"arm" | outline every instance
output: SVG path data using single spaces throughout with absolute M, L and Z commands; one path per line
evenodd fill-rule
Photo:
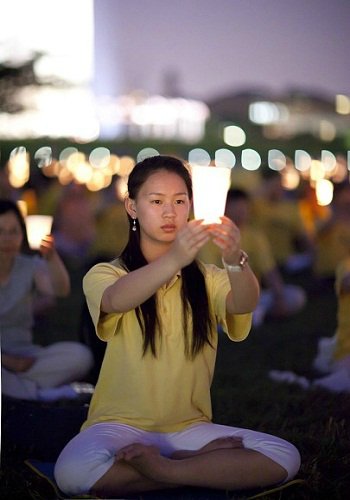
M 56 250 L 54 244 L 54 238 L 51 236 L 46 236 L 41 243 L 40 250 L 42 255 L 46 260 L 49 273 L 49 281 L 42 271 L 35 274 L 35 282 L 39 291 L 44 294 L 54 295 L 58 297 L 66 297 L 70 292 L 70 278 L 64 264 Z
M 241 314 L 253 311 L 258 303 L 259 297 L 259 284 L 255 275 L 247 262 L 242 271 L 236 272 L 227 271 L 231 287 L 229 294 L 227 295 L 226 304 L 227 312 L 231 314 Z M 240 237 L 240 232 L 237 226 L 225 215 L 222 219 L 222 224 L 218 224 L 212 225 L 210 231 L 213 236 L 213 242 L 221 249 L 224 262 L 228 265 L 238 265 L 241 256 Z
M 145 266 L 129 273 L 107 288 L 102 297 L 101 308 L 104 313 L 117 312 L 124 312 L 133 309 L 142 303 L 155 293 L 162 285 L 166 283 L 181 269 L 193 261 L 199 249 L 209 240 L 208 227 L 201 224 L 201 221 L 196 220 L 192 220 L 179 230 L 175 240 L 172 244 L 167 252 Z

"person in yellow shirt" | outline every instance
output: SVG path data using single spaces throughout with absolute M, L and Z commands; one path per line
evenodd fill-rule
M 330 215 L 318 228 L 315 235 L 315 258 L 313 267 L 314 273 L 316 278 L 334 280 L 337 264 L 348 256 L 350 245 L 350 186 L 349 181 L 345 181 L 334 185 L 334 194 L 330 209 Z
M 259 302 L 253 314 L 253 325 L 258 327 L 268 318 L 285 318 L 297 313 L 304 307 L 307 301 L 305 290 L 300 286 L 287 283 L 280 272 L 275 260 L 268 240 L 263 231 L 253 225 L 251 221 L 251 196 L 247 191 L 237 188 L 231 188 L 227 194 L 225 213 L 240 229 L 242 248 L 248 253 L 250 266 L 259 280 L 261 286 L 261 290 Z M 220 253 L 217 246 L 210 241 L 200 251 L 199 256 L 206 262 L 222 266 Z
M 253 194 L 252 201 L 252 220 L 254 225 L 264 232 L 269 241 L 273 256 L 279 268 L 288 273 L 301 272 L 308 269 L 312 266 L 314 249 L 313 242 L 305 226 L 298 203 L 296 199 L 288 195 L 282 184 L 282 180 L 280 172 L 271 169 L 266 166 L 262 168 L 262 181 L 258 190 Z
M 98 263 L 89 270 L 84 279 L 83 286 L 91 316 L 98 336 L 107 342 L 106 351 L 87 418 L 79 434 L 72 439 L 62 451 L 55 465 L 55 477 L 59 487 L 68 495 L 88 493 L 109 498 L 171 487 L 194 486 L 222 489 L 246 489 L 284 482 L 296 474 L 300 465 L 300 454 L 292 444 L 280 438 L 251 430 L 219 425 L 212 422 L 210 388 L 214 371 L 218 337 L 218 323 L 232 341 L 243 341 L 250 331 L 252 314 L 260 296 L 258 282 L 247 261 L 247 255 L 242 251 L 239 228 L 227 217 L 222 217 L 220 224 L 204 225 L 202 220 L 189 220 L 192 201 L 192 187 L 190 173 L 181 160 L 167 156 L 156 156 L 138 162 L 128 178 L 128 194 L 125 204 L 130 226 L 128 243 L 118 259 L 108 263 Z M 220 247 L 225 269 L 196 260 L 199 249 L 211 238 Z
M 314 368 L 322 372 L 328 373 L 327 375 L 315 380 L 313 385 L 327 389 L 333 392 L 350 392 L 350 288 L 350 255 L 340 262 L 336 268 L 335 290 L 337 295 L 337 327 L 334 337 L 324 337 L 319 340 L 318 351 L 313 364 Z

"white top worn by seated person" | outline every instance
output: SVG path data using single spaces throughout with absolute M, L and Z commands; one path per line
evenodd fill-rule
M 34 325 L 33 302 L 36 293 L 34 275 L 38 273 L 48 274 L 46 261 L 38 256 L 19 254 L 16 259 L 9 281 L 0 285 L 0 322 L 1 350 L 3 354 L 7 354 L 32 357 L 36 358 L 34 363 L 27 371 L 21 372 L 10 371 L 2 367 L 1 371 L 2 379 L 2 394 L 21 399 L 33 400 L 40 399 L 40 393 L 42 389 L 54 388 L 83 378 L 89 371 L 92 365 L 92 356 L 89 349 L 83 344 L 68 341 L 55 343 L 46 347 L 33 344 L 32 330 Z

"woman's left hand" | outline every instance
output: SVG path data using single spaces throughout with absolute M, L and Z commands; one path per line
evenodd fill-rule
M 240 231 L 236 224 L 229 218 L 225 216 L 221 216 L 221 224 L 212 224 L 210 227 L 210 234 L 212 235 L 213 241 L 222 251 L 222 256 L 225 261 L 229 264 L 236 264 L 239 258 L 241 250 L 241 242 Z

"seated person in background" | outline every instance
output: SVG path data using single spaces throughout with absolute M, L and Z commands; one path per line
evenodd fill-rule
M 54 297 L 67 296 L 70 291 L 70 280 L 64 265 L 55 248 L 52 236 L 48 236 L 43 239 L 40 249 L 42 256 L 30 254 L 26 232 L 25 222 L 16 203 L 10 200 L 0 199 L 0 298 L 1 352 L 1 386 L 3 395 L 21 399 L 51 401 L 62 398 L 76 398 L 81 392 L 93 390 L 91 386 L 71 383 L 82 379 L 92 367 L 92 356 L 90 350 L 82 344 L 75 342 L 60 342 L 44 347 L 33 344 L 32 337 L 35 309 L 35 300 L 38 294 L 53 300 Z
M 241 189 L 230 189 L 227 195 L 227 199 L 225 213 L 239 227 L 241 235 L 242 247 L 248 254 L 251 267 L 261 283 L 261 293 L 259 302 L 257 307 L 253 314 L 253 326 L 259 326 L 263 322 L 266 316 L 281 318 L 287 317 L 300 311 L 304 306 L 307 300 L 305 291 L 299 286 L 285 283 L 285 282 L 277 266 L 268 240 L 263 232 L 251 224 L 250 219 L 250 210 L 251 204 L 250 197 L 247 192 Z M 205 261 L 214 263 L 222 267 L 219 254 L 216 250 L 214 245 L 209 242 L 200 253 L 201 258 Z
M 333 200 L 330 207 L 331 211 L 330 215 L 326 221 L 319 227 L 315 235 L 315 249 L 314 272 L 315 276 L 322 279 L 330 279 L 334 280 L 336 268 L 339 262 L 348 256 L 350 245 L 350 183 L 347 181 L 340 184 L 335 184 Z
M 296 192 L 297 198 L 297 202 L 300 213 L 303 220 L 304 226 L 311 240 L 314 241 L 315 235 L 318 228 L 327 220 L 330 215 L 330 207 L 328 206 L 319 205 L 316 194 L 315 187 L 310 184 L 309 180 L 302 180 L 302 178 Z
M 318 352 L 313 364 L 314 368 L 322 372 L 330 374 L 313 382 L 316 385 L 334 391 L 345 391 L 350 392 L 350 256 L 349 256 L 337 265 L 336 271 L 335 292 L 336 290 L 338 307 L 337 314 L 337 328 L 334 337 L 324 337 L 319 340 Z
M 262 170 L 262 182 L 259 189 L 252 198 L 252 223 L 262 231 L 268 239 L 273 256 L 279 268 L 288 273 L 292 273 L 302 271 L 311 267 L 313 260 L 313 242 L 304 224 L 299 208 L 297 200 L 288 197 L 287 192 L 283 187 L 281 174 L 277 171 L 273 170 L 266 166 Z
M 115 180 L 114 184 L 104 191 L 104 202 L 99 207 L 96 213 L 96 235 L 91 250 L 92 257 L 103 260 L 112 259 L 119 255 L 127 243 L 129 227 L 128 221 L 124 207 L 124 202 L 122 190 L 123 183 L 123 179 L 119 177 Z
M 310 380 L 293 372 L 289 371 L 271 370 L 268 376 L 275 381 L 299 385 L 305 389 L 311 389 L 320 388 L 325 389 L 331 392 L 339 393 L 343 392 L 350 393 L 350 282 L 350 256 L 337 265 L 336 272 L 335 289 L 337 296 L 337 326 L 335 335 L 331 337 L 322 337 L 319 341 L 317 354 L 313 362 L 313 366 L 318 372 L 322 372 L 327 375 Z
M 81 267 L 85 266 L 90 258 L 90 251 L 96 235 L 95 218 L 94 209 L 85 187 L 72 184 L 66 187 L 57 205 L 53 229 L 57 250 L 65 261 L 77 265 Z

